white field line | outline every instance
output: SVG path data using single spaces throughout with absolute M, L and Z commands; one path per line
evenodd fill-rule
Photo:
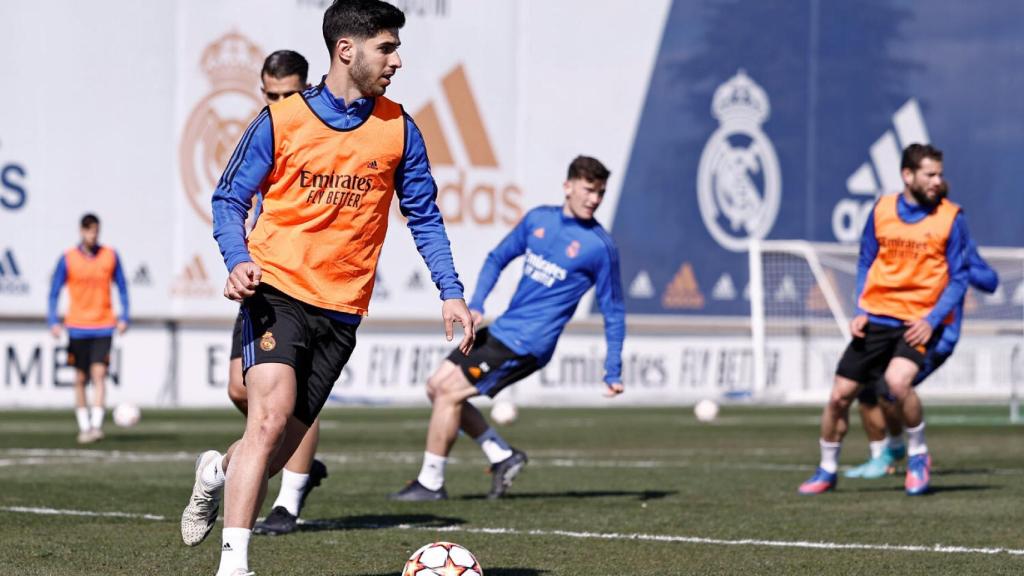
M 14 449 L 0 450 L 0 468 L 16 466 L 43 465 L 142 463 L 194 462 L 197 454 L 188 452 L 141 452 L 74 449 Z M 530 458 L 531 467 L 622 469 L 640 469 L 708 468 L 717 469 L 795 472 L 814 470 L 815 463 L 795 464 L 758 462 L 749 458 L 734 462 L 712 461 L 698 457 L 678 459 L 592 459 L 583 457 L 557 458 Z M 390 464 L 415 465 L 421 462 L 422 452 L 318 452 L 318 458 L 329 463 L 350 464 L 386 463 Z M 992 468 L 987 473 L 1000 476 L 1024 476 L 1024 468 Z M 460 458 L 452 457 L 448 462 L 455 465 L 465 463 Z
M 977 554 L 990 555 L 1005 554 L 1024 557 L 1024 549 L 993 547 L 973 547 L 941 545 L 904 545 L 791 541 L 751 539 L 739 539 L 735 540 L 685 536 L 633 533 L 607 533 L 537 529 L 523 530 L 507 528 L 477 528 L 458 526 L 433 527 L 402 524 L 394 525 L 365 526 L 369 528 L 423 531 L 439 533 L 460 533 L 525 536 L 558 537 L 587 540 L 634 541 L 707 545 L 810 549 L 827 550 L 862 550 L 888 552 L 909 552 L 955 554 Z M 58 509 L 38 507 L 0 507 L 0 512 L 23 513 L 41 515 L 97 517 L 105 517 L 159 521 L 169 521 L 166 517 L 158 515 Z M 307 521 L 302 524 L 332 526 L 330 522 Z

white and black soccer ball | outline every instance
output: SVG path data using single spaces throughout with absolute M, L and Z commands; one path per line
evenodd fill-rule
M 139 407 L 131 403 L 124 402 L 117 405 L 113 412 L 113 421 L 118 427 L 129 428 L 134 426 L 140 421 L 141 413 Z
M 694 414 L 698 421 L 706 423 L 712 422 L 717 418 L 719 411 L 719 405 L 714 400 L 708 399 L 703 399 L 696 404 L 694 408 Z
M 518 417 L 518 411 L 516 405 L 509 401 L 496 401 L 490 413 L 492 421 L 499 425 L 508 425 L 513 423 Z
M 458 544 L 447 542 L 435 542 L 424 546 L 414 552 L 405 565 L 401 576 L 482 576 L 483 572 L 478 561 L 470 551 Z

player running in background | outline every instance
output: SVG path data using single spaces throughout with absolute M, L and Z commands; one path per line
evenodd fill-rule
M 284 466 L 317 416 L 355 346 L 355 333 L 370 301 L 377 262 L 387 229 L 391 200 L 396 194 L 404 217 L 443 301 L 442 314 L 449 341 L 456 321 L 463 325 L 462 351 L 469 352 L 474 341 L 473 324 L 453 263 L 449 243 L 436 200 L 437 189 L 430 172 L 421 133 L 399 104 L 382 97 L 401 64 L 398 33 L 406 18 L 400 10 L 380 0 L 336 0 L 324 13 L 323 32 L 332 63 L 321 85 L 273 104 L 252 122 L 227 166 L 213 198 L 214 232 L 230 273 L 224 294 L 243 303 L 243 358 L 248 408 L 245 433 L 224 455 L 209 450 L 198 458 L 192 496 L 181 517 L 182 540 L 193 546 L 202 541 L 214 525 L 223 488 L 225 504 L 223 538 L 219 576 L 248 575 L 248 542 L 269 478 Z M 244 222 L 257 189 L 263 191 L 263 210 L 246 242 Z
M 319 436 L 320 422 L 318 417 L 310 427 L 302 441 L 283 469 L 279 493 L 268 516 L 254 527 L 253 533 L 275 535 L 293 532 L 307 496 L 328 475 L 326 465 L 315 457 Z M 261 73 L 261 90 L 268 105 L 308 89 L 308 61 L 300 54 L 290 50 L 277 50 L 265 59 Z M 233 328 L 229 369 L 228 396 L 243 414 L 247 414 L 247 395 L 243 379 L 242 360 L 242 314 L 240 310 Z M 261 197 L 257 195 L 256 215 L 260 210 Z
M 883 378 L 907 430 L 909 459 L 905 487 L 909 495 L 923 494 L 929 489 L 931 462 L 925 438 L 923 408 L 912 384 L 924 365 L 926 348 L 962 299 L 967 285 L 966 228 L 960 208 L 940 195 L 943 178 L 942 152 L 928 145 L 912 144 L 904 150 L 900 170 L 905 187 L 901 194 L 882 197 L 873 208 L 862 237 L 857 276 L 858 311 L 850 326 L 853 339 L 838 364 L 833 388 L 822 415 L 820 444 L 821 458 L 815 474 L 798 488 L 801 494 L 817 494 L 836 488 L 840 444 L 848 429 L 849 407 L 863 386 Z
M 525 453 L 511 447 L 486 421 L 478 409 L 466 400 L 479 394 L 493 397 L 504 388 L 532 374 L 550 360 L 560 335 L 584 294 L 594 285 L 604 318 L 607 349 L 604 378 L 608 397 L 624 392 L 621 376 L 621 351 L 625 332 L 624 309 L 617 251 L 610 236 L 593 217 L 603 198 L 609 171 L 595 158 L 580 156 L 571 162 L 563 188 L 565 197 L 563 205 L 533 208 L 486 258 L 470 307 L 476 323 L 482 321 L 484 302 L 505 267 L 516 258 L 525 254 L 523 275 L 507 310 L 489 327 L 478 329 L 475 349 L 468 355 L 455 349 L 426 383 L 432 409 L 423 462 L 418 478 L 390 497 L 397 501 L 422 501 L 447 499 L 443 469 L 460 428 L 479 444 L 491 464 L 492 485 L 488 498 L 501 498 L 528 460 Z
M 891 397 L 883 392 L 884 402 L 879 403 L 879 389 L 884 390 L 884 378 L 880 378 L 877 386 L 865 386 L 858 396 L 860 414 L 869 442 L 869 461 L 848 470 L 844 475 L 849 478 L 881 478 L 892 472 L 896 463 L 906 456 L 906 448 L 903 442 L 903 424 L 901 418 L 893 409 Z M 953 322 L 940 328 L 940 336 L 927 350 L 924 365 L 914 381 L 913 386 L 917 386 L 942 365 L 951 355 L 959 339 L 963 318 L 964 298 L 955 308 Z M 970 286 L 990 294 L 995 292 L 999 283 L 998 275 L 980 255 L 972 238 L 968 234 L 967 239 L 968 282 Z M 944 181 L 939 193 L 944 198 L 948 197 L 948 184 Z
M 60 337 L 62 326 L 57 314 L 59 296 L 63 285 L 68 284 L 69 306 L 63 322 L 69 337 L 67 364 L 76 368 L 76 375 L 74 384 L 77 422 L 79 430 L 77 441 L 81 444 L 94 442 L 103 438 L 102 428 L 105 411 L 105 385 L 114 330 L 123 335 L 129 323 L 129 303 L 127 286 L 118 255 L 114 249 L 99 244 L 100 221 L 94 214 L 85 214 L 80 221 L 81 242 L 61 255 L 53 274 L 48 303 L 48 323 L 55 339 Z M 121 305 L 121 316 L 115 316 L 112 306 L 110 286 L 112 282 L 117 284 Z M 94 388 L 93 405 L 88 408 L 85 387 L 91 377 Z

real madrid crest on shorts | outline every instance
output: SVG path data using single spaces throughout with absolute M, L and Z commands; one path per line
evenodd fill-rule
M 272 350 L 276 347 L 276 341 L 273 336 L 272 332 L 268 331 L 263 334 L 260 340 L 260 347 L 262 351 L 268 352 Z
M 742 70 L 715 91 L 712 102 L 712 112 L 721 125 L 710 137 L 703 150 L 698 168 L 697 185 L 698 201 L 703 221 L 713 238 L 724 248 L 734 251 L 745 251 L 750 238 L 764 238 L 771 230 L 779 209 L 781 192 L 781 176 L 777 156 L 771 143 L 762 131 L 761 126 L 769 116 L 770 108 L 766 92 Z

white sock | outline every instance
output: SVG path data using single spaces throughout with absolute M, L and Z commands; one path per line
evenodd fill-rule
M 425 451 L 422 467 L 417 479 L 420 484 L 431 490 L 439 490 L 444 484 L 444 471 L 447 460 L 447 457 L 436 455 Z
M 90 424 L 93 429 L 98 429 L 102 428 L 105 412 L 104 406 L 92 406 L 89 412 L 90 420 Z
M 281 506 L 287 509 L 289 513 L 296 517 L 299 516 L 302 495 L 309 478 L 309 474 L 302 474 L 283 469 L 280 490 L 278 496 L 274 502 L 273 507 Z
M 877 441 L 870 441 L 869 444 L 870 455 L 871 459 L 878 459 L 884 454 L 889 444 L 889 437 L 887 436 L 883 440 Z
M 508 443 L 495 431 L 493 427 L 489 427 L 486 431 L 477 438 L 475 440 L 483 451 L 491 464 L 500 462 L 512 456 L 513 452 Z
M 838 466 L 838 459 L 841 447 L 841 442 L 828 442 L 823 439 L 819 439 L 821 458 L 819 467 L 828 472 L 833 474 L 837 472 Z
M 201 471 L 200 479 L 206 486 L 214 488 L 224 486 L 226 479 L 226 475 L 223 469 L 223 455 L 220 455 Z
M 906 432 L 908 437 L 908 456 L 914 456 L 927 453 L 928 449 L 925 438 L 925 422 L 922 421 L 917 427 L 911 428 L 906 428 Z
M 89 416 L 89 409 L 86 407 L 77 407 L 75 411 L 76 419 L 78 426 L 80 432 L 88 432 L 91 428 Z
M 252 530 L 241 528 L 229 528 L 225 527 L 222 531 L 222 551 L 220 565 L 216 576 L 229 576 L 239 568 L 248 571 L 248 546 Z

